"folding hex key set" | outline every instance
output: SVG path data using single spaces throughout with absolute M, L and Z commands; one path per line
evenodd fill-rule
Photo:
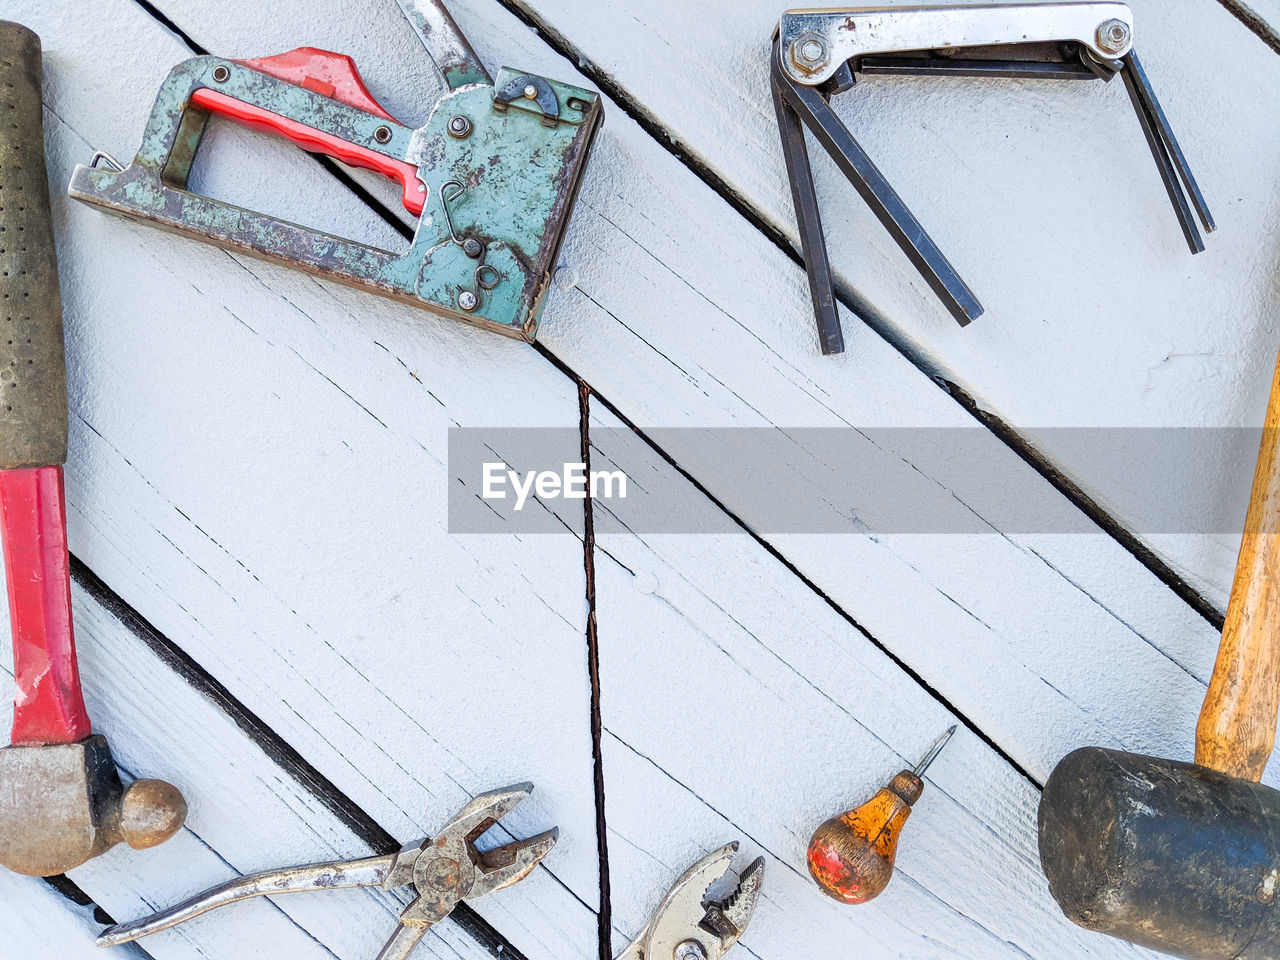
M 852 87 L 857 76 L 885 75 L 1109 80 L 1121 73 L 1192 254 L 1205 249 L 1179 178 L 1206 232 L 1214 230 L 1214 221 L 1134 49 L 1134 19 L 1127 4 L 1116 2 L 1036 2 L 1032 3 L 799 9 L 784 12 L 774 38 L 771 67 L 772 89 L 822 351 L 828 355 L 844 351 L 830 267 L 804 135 L 806 127 L 840 168 L 952 315 L 963 327 L 983 313 L 981 304 L 833 110 L 829 98 Z
M 304 47 L 278 56 L 239 61 L 204 55 L 176 65 L 160 89 L 137 156 L 126 169 L 102 152 L 74 171 L 69 195 L 103 209 L 425 308 L 501 334 L 533 341 L 553 266 L 603 113 L 597 93 L 507 67 L 493 81 L 440 0 L 400 0 L 400 5 L 449 87 L 423 126 L 414 130 L 399 123 L 373 99 L 349 56 Z M 260 214 L 188 191 L 187 178 L 209 119 L 215 115 L 287 137 L 309 151 L 380 173 L 401 184 L 403 208 L 420 219 L 409 250 L 401 255 Z

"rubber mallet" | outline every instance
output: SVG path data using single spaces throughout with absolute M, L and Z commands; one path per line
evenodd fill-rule
M 1196 730 L 1195 764 L 1091 747 L 1076 750 L 1060 762 L 1046 783 L 1039 810 L 1039 852 L 1052 895 L 1069 918 L 1083 927 L 1181 957 L 1225 960 L 1280 957 L 1280 905 L 1276 904 L 1280 863 L 1280 793 L 1259 783 L 1274 744 L 1280 691 L 1280 433 L 1280 361 L 1273 382 L 1233 586 L 1216 662 Z

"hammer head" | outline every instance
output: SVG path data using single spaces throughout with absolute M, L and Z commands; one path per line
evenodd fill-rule
M 50 876 L 66 872 L 122 841 L 139 850 L 156 845 L 174 834 L 185 820 L 186 804 L 178 790 L 163 781 L 139 780 L 124 789 L 105 738 L 96 734 L 76 743 L 0 748 L 0 864 L 16 872 L 36 876 Z
M 1039 810 L 1039 855 L 1053 896 L 1069 919 L 1088 929 L 1181 957 L 1220 960 L 1275 957 L 1280 946 L 1280 908 L 1276 903 L 1280 873 L 1280 793 L 1256 783 L 1237 779 L 1197 765 L 1098 748 L 1083 748 L 1064 757 L 1046 783 Z

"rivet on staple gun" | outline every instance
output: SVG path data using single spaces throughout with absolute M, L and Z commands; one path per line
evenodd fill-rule
M 474 843 L 533 792 L 532 783 L 522 783 L 477 796 L 453 817 L 435 837 L 413 841 L 394 854 L 273 870 L 231 880 L 153 916 L 108 928 L 96 939 L 99 946 L 119 945 L 170 928 L 216 908 L 253 897 L 342 888 L 373 887 L 388 890 L 409 886 L 416 896 L 401 912 L 397 926 L 379 953 L 378 960 L 405 960 L 429 929 L 447 917 L 462 900 L 473 900 L 509 887 L 528 876 L 555 845 L 559 832 L 555 829 L 480 853 Z
M 829 105 L 830 96 L 853 87 L 856 75 L 886 75 L 1109 80 L 1120 72 L 1192 254 L 1205 249 L 1179 178 L 1206 232 L 1213 232 L 1214 221 L 1133 47 L 1133 15 L 1127 4 L 1116 2 L 1038 2 L 1034 3 L 849 8 L 787 11 L 781 19 L 772 47 L 772 89 L 823 354 L 841 353 L 844 348 L 827 254 L 804 136 L 806 126 L 837 164 L 962 327 L 982 314 L 983 307 Z
M 175 66 L 160 89 L 139 152 L 130 165 L 77 165 L 69 189 L 70 196 L 119 214 L 422 307 L 506 335 L 533 342 L 547 285 L 603 110 L 597 93 L 504 67 L 493 81 L 439 0 L 400 0 L 400 6 L 450 87 L 433 108 L 427 124 L 415 130 L 402 125 L 374 100 L 349 57 L 309 47 L 266 58 L 239 61 L 202 55 Z M 400 184 L 404 209 L 420 218 L 409 250 L 403 255 L 341 238 L 196 194 L 187 189 L 188 176 L 207 124 L 213 114 L 291 139 L 304 149 L 382 174 Z

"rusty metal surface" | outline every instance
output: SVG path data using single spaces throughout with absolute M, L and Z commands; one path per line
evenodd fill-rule
M 397 0 L 402 11 L 451 89 L 473 83 L 490 84 L 491 80 L 486 69 L 447 10 L 439 0 Z
M 559 832 L 554 829 L 525 840 L 518 840 L 481 854 L 474 843 L 532 792 L 532 784 L 523 783 L 477 796 L 444 825 L 436 837 L 408 843 L 394 854 L 360 859 L 269 870 L 224 883 L 150 917 L 109 928 L 98 937 L 98 946 L 119 945 L 172 927 L 221 906 L 258 896 L 350 887 L 377 887 L 387 890 L 410 885 L 417 895 L 401 913 L 397 927 L 378 954 L 378 960 L 404 960 L 430 927 L 447 917 L 459 903 L 492 893 L 523 880 L 554 847 Z
M 188 810 L 179 790 L 164 781 L 140 779 L 124 787 L 105 737 L 96 734 L 76 743 L 0 748 L 0 866 L 31 876 L 51 876 L 67 872 L 123 841 L 135 849 L 147 849 L 168 839 L 182 826 Z
M 63 873 L 102 853 L 122 839 L 119 830 L 119 810 L 123 789 L 105 738 L 97 735 L 75 744 L 10 747 L 0 751 L 0 864 L 14 871 L 35 876 L 48 876 Z
M 495 81 L 462 83 L 441 97 L 425 126 L 415 130 L 231 60 L 204 55 L 177 65 L 161 86 L 137 156 L 125 170 L 81 165 L 75 169 L 68 193 L 108 211 L 425 308 L 439 314 L 512 337 L 534 341 L 545 291 L 603 111 L 597 93 L 504 68 Z M 205 88 L 387 159 L 416 166 L 425 206 L 409 250 L 399 255 L 189 192 L 186 181 L 210 114 L 192 103 L 193 94 Z M 509 101 L 494 90 L 534 90 Z
M 65 461 L 67 446 L 67 399 L 61 305 L 44 151 L 42 115 L 42 69 L 40 41 L 33 32 L 18 24 L 0 21 L 0 108 L 9 122 L 0 125 L 0 469 L 56 465 Z

